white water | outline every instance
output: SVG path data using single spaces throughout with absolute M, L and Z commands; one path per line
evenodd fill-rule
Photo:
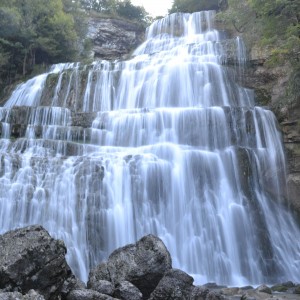
M 299 280 L 300 264 L 299 226 L 284 204 L 285 184 L 285 162 L 281 139 L 274 116 L 270 111 L 254 106 L 253 92 L 236 85 L 229 71 L 222 65 L 223 55 L 219 34 L 213 27 L 213 12 L 191 14 L 175 14 L 156 22 L 148 28 L 146 41 L 135 51 L 131 60 L 122 62 L 96 62 L 90 67 L 81 67 L 77 64 L 57 65 L 49 72 L 34 78 L 18 87 L 1 111 L 1 121 L 5 123 L 1 143 L 0 202 L 0 231 L 4 232 L 13 228 L 30 224 L 42 224 L 54 236 L 64 240 L 68 249 L 67 260 L 76 274 L 86 282 L 89 269 L 104 259 L 116 248 L 135 241 L 145 234 L 152 233 L 162 238 L 171 252 L 174 267 L 178 267 L 195 276 L 202 283 L 210 281 L 231 285 L 255 284 Z M 26 130 L 23 138 L 8 141 L 12 106 L 31 106 L 26 119 Z M 98 112 L 90 128 L 85 129 L 72 126 L 72 114 L 74 112 Z M 46 79 L 57 75 L 52 94 L 44 94 Z M 244 49 L 239 39 L 237 43 L 237 61 L 244 63 Z

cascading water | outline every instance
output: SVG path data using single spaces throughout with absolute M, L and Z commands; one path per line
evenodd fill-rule
M 213 27 L 214 12 L 200 12 L 192 14 L 174 14 L 156 22 L 148 28 L 146 41 L 135 52 L 131 60 L 112 63 L 104 61 L 86 67 L 76 64 L 56 65 L 47 73 L 32 79 L 17 88 L 0 112 L 2 126 L 0 188 L 0 229 L 2 233 L 13 228 L 37 223 L 43 225 L 53 236 L 64 240 L 68 249 L 67 259 L 76 275 L 86 281 L 90 268 L 104 259 L 116 248 L 135 241 L 145 234 L 152 233 L 162 238 L 172 255 L 174 266 L 196 275 L 199 282 L 215 281 L 221 284 L 237 285 L 279 282 L 283 280 L 300 280 L 300 262 L 299 227 L 282 200 L 285 193 L 285 162 L 281 140 L 273 114 L 268 110 L 254 106 L 252 91 L 237 85 L 231 71 L 221 64 L 225 59 L 219 34 Z M 240 39 L 238 43 L 237 61 L 243 61 Z

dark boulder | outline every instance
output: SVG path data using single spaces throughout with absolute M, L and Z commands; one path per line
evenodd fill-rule
M 163 242 L 157 237 L 153 235 L 147 235 L 139 240 L 137 243 L 127 245 L 116 250 L 109 256 L 107 263 L 102 263 L 90 272 L 88 284 L 88 288 L 97 290 L 98 282 L 101 280 L 111 281 L 115 287 L 123 281 L 128 281 L 141 291 L 144 299 L 148 298 L 166 272 L 172 268 L 171 256 Z
M 112 283 L 106 280 L 97 280 L 99 281 L 95 281 L 93 284 L 89 284 L 88 287 L 88 288 L 96 291 L 100 293 L 112 296 L 114 293 L 114 287 Z
M 161 280 L 158 285 L 152 293 L 149 300 L 163 300 L 167 299 L 182 300 L 186 300 L 190 299 L 190 297 L 193 287 L 193 283 L 194 279 L 183 271 L 176 269 L 170 269 Z
M 191 289 L 190 300 L 205 300 L 207 295 L 208 295 L 209 291 L 209 289 L 204 287 L 196 286 L 195 286 Z
M 97 290 L 97 288 L 99 284 L 100 281 L 111 281 L 110 275 L 108 271 L 108 267 L 106 262 L 103 262 L 98 265 L 93 269 L 90 271 L 88 280 L 87 285 L 88 288 L 90 289 Z
M 127 281 L 123 281 L 119 283 L 116 286 L 114 295 L 119 299 L 126 300 L 141 300 L 143 299 L 143 295 L 142 294 L 137 287 L 136 287 L 131 283 Z
M 163 242 L 157 237 L 153 235 L 147 235 L 139 240 L 136 244 L 130 244 L 124 247 L 122 247 L 116 250 L 110 255 L 107 263 L 108 265 L 108 270 L 111 277 L 111 281 L 115 284 L 125 281 L 129 281 L 139 289 L 142 293 L 144 298 L 148 298 L 166 272 L 171 268 L 172 263 L 170 254 Z
M 64 282 L 72 275 L 69 267 L 65 259 L 66 247 L 62 241 L 53 239 L 43 227 L 39 226 L 30 226 L 28 227 L 10 231 L 0 237 L 0 289 L 6 292 L 18 291 L 24 294 L 33 289 L 45 297 L 45 299 L 55 299 L 61 292 Z

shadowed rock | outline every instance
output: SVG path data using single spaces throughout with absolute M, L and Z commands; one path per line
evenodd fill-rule
M 190 295 L 192 290 L 193 284 L 194 279 L 183 271 L 176 269 L 170 269 L 165 275 L 156 288 L 152 293 L 149 300 L 163 300 L 167 299 L 182 300 L 186 300 L 190 299 Z
M 45 299 L 53 299 L 60 294 L 63 285 L 66 279 L 71 275 L 71 271 L 65 259 L 66 249 L 64 243 L 59 240 L 54 240 L 42 226 L 30 226 L 25 228 L 10 231 L 0 237 L 0 289 L 6 292 L 11 292 L 17 290 L 24 294 L 33 289 L 45 297 Z
M 124 281 L 128 281 L 139 289 L 142 292 L 144 300 L 148 298 L 166 272 L 171 269 L 171 256 L 163 242 L 157 237 L 153 235 L 147 235 L 141 239 L 135 244 L 129 244 L 114 251 L 109 257 L 107 263 L 103 263 L 90 272 L 88 287 L 96 290 L 99 280 L 107 280 L 112 282 L 114 286 Z

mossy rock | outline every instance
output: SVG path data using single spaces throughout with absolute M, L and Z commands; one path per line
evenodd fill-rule
M 271 290 L 274 292 L 285 292 L 289 289 L 285 286 L 280 284 L 276 285 L 275 285 L 271 287 Z
M 300 285 L 297 285 L 294 290 L 294 294 L 300 294 Z

